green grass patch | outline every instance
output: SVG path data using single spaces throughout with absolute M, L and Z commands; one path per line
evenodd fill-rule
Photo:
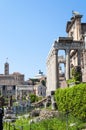
M 14 126 L 15 128 L 15 130 L 81 130 L 81 129 L 86 127 L 86 123 L 83 122 L 70 115 L 66 116 L 68 115 L 60 114 L 60 117 L 58 118 L 53 118 L 41 121 L 42 122 L 33 123 L 33 121 L 30 125 L 29 122 L 30 119 L 27 118 L 26 120 L 24 117 L 19 119 L 17 119 L 15 123 L 10 123 L 10 128 L 8 123 L 7 128 L 5 123 L 4 125 L 4 129 L 8 130 L 11 129 L 9 130 L 14 130 Z

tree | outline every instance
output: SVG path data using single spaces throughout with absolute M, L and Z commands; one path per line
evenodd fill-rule
M 79 81 L 80 83 L 82 80 L 82 76 L 81 67 L 80 66 L 76 66 L 72 68 L 72 75 L 75 80 L 75 82 Z
M 46 82 L 47 81 L 43 80 L 41 81 L 42 85 L 46 86 Z
M 34 94 L 31 94 L 29 95 L 31 103 L 38 101 L 38 97 Z

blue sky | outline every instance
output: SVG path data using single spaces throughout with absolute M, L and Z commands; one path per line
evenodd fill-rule
M 86 1 L 84 0 L 83 1 L 79 0 L 1 0 L 0 3 L 0 73 L 4 73 L 4 64 L 6 61 L 7 56 L 10 67 L 10 73 L 17 72 L 21 72 L 19 73 L 25 74 L 25 78 L 26 80 L 31 77 L 32 77 L 38 73 L 39 69 L 44 72 L 45 75 L 46 73 L 46 58 L 54 40 L 58 39 L 59 36 L 67 36 L 66 31 L 66 25 L 67 21 L 71 19 L 72 14 L 72 10 L 80 12 L 83 16 L 82 22 L 86 22 Z

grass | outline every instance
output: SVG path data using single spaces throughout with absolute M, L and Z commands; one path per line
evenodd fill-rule
M 86 127 L 86 123 L 85 123 L 81 121 L 80 121 L 72 116 L 67 117 L 62 115 L 61 114 L 59 118 L 54 118 L 41 121 L 41 122 L 29 124 L 30 119 L 28 117 L 27 119 L 23 117 L 19 119 L 17 119 L 15 123 L 10 123 L 10 127 L 8 123 L 6 128 L 6 124 L 4 124 L 4 128 L 7 130 L 9 130 L 9 126 L 10 128 L 10 130 L 14 130 L 15 127 L 15 130 L 81 130 L 81 128 L 85 128 Z

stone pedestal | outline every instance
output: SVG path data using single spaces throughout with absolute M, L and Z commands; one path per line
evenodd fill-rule
M 54 99 L 54 96 L 51 96 L 51 104 L 52 110 L 56 110 L 56 103 Z

